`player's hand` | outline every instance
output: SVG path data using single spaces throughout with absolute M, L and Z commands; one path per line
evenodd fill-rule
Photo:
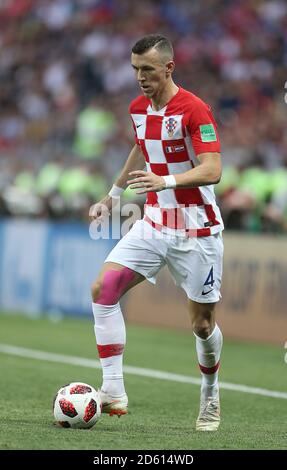
M 130 179 L 127 183 L 131 189 L 136 189 L 140 188 L 140 190 L 135 192 L 137 194 L 142 194 L 153 191 L 158 192 L 166 189 L 165 181 L 162 177 L 151 172 L 146 172 L 142 170 L 138 170 L 128 173 L 134 179 Z
M 99 202 L 91 206 L 89 212 L 89 217 L 90 217 L 92 221 L 96 220 L 101 223 L 104 219 L 104 218 L 108 217 L 111 211 L 113 203 L 113 199 L 111 196 L 107 196 L 104 198 Z

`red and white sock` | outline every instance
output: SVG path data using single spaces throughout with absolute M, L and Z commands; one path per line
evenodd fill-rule
M 223 340 L 222 334 L 217 324 L 209 337 L 205 339 L 200 338 L 194 332 L 196 339 L 196 347 L 199 365 L 202 376 L 201 395 L 202 399 L 206 399 L 208 397 L 216 397 L 218 390 L 218 375 L 220 363 L 220 357 Z
M 103 383 L 101 389 L 115 397 L 121 395 L 125 392 L 123 377 L 123 354 L 126 341 L 126 332 L 124 320 L 119 303 L 112 305 L 105 305 L 94 303 L 92 305 L 95 322 L 94 327 L 98 351 L 103 373 Z

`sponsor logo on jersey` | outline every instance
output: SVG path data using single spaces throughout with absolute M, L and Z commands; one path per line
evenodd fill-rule
M 214 222 L 212 221 L 208 221 L 204 223 L 204 227 L 210 227 L 214 225 Z

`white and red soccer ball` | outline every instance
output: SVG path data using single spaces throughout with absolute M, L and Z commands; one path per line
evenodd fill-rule
M 101 409 L 102 405 L 99 392 L 89 385 L 81 382 L 73 382 L 60 388 L 54 399 L 53 406 L 53 411 L 56 422 L 59 426 L 67 428 L 88 429 L 95 425 L 101 416 Z

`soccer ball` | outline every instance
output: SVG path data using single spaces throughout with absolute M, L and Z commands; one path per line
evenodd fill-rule
M 67 428 L 88 429 L 95 425 L 100 418 L 102 405 L 100 395 L 93 387 L 85 383 L 79 382 L 73 382 L 60 388 L 55 397 L 53 403 L 53 411 L 56 422 L 59 426 Z

